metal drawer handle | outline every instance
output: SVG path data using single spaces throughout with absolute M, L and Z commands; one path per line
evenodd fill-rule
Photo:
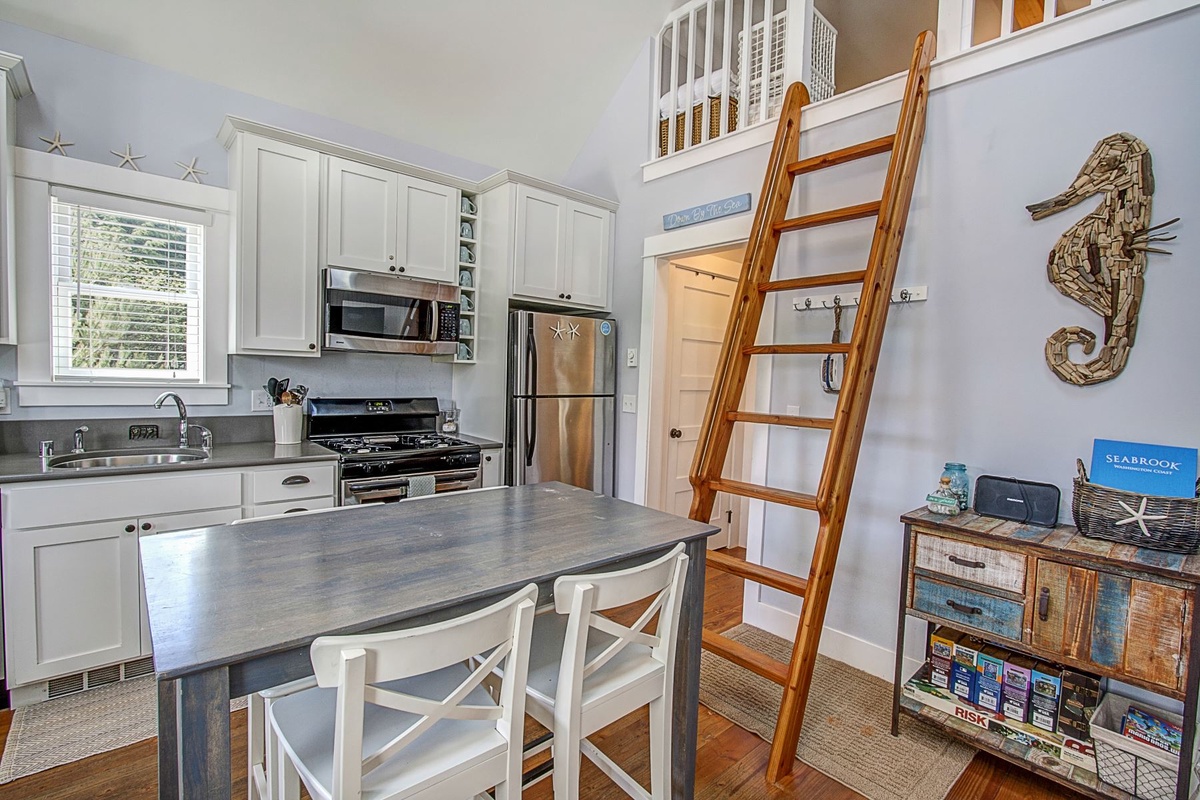
M 952 599 L 946 599 L 946 605 L 961 613 L 976 615 L 980 615 L 983 613 L 981 608 L 967 605 L 959 603 Z
M 952 563 L 965 567 L 975 569 L 984 569 L 986 566 L 985 562 L 967 560 L 954 555 L 949 555 L 948 558 Z
M 309 510 L 309 509 L 302 507 L 298 507 L 296 508 L 292 508 L 287 510 L 282 513 L 286 514 L 305 512 Z
M 287 486 L 309 484 L 311 481 L 309 477 L 302 475 L 293 475 L 282 480 L 282 485 Z
M 1040 621 L 1047 621 L 1049 609 L 1050 591 L 1048 587 L 1042 587 L 1039 594 L 1038 601 L 1038 616 Z

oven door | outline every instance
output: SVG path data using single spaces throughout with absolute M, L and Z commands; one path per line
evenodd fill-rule
M 327 273 L 325 293 L 325 349 L 428 354 L 454 354 L 457 350 L 457 287 L 412 280 L 330 269 Z
M 408 497 L 410 478 L 417 476 L 390 476 L 386 477 L 342 481 L 342 505 L 397 502 Z M 421 474 L 434 476 L 437 494 L 478 488 L 482 486 L 481 471 L 477 468 L 468 468 Z

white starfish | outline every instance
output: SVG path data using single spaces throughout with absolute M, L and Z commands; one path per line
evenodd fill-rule
M 70 146 L 74 146 L 74 143 L 68 142 L 62 140 L 60 132 L 56 130 L 53 139 L 49 139 L 44 137 L 39 137 L 40 140 L 50 145 L 46 153 L 52 153 L 58 151 L 61 155 L 66 156 L 65 147 Z
M 198 157 L 194 157 L 189 165 L 178 161 L 174 162 L 185 171 L 180 180 L 187 180 L 190 178 L 197 183 L 201 183 L 199 176 L 208 174 L 207 171 L 201 170 L 196 167 Z
M 144 155 L 133 155 L 131 149 L 131 145 L 127 144 L 125 152 L 121 153 L 116 151 L 110 151 L 113 155 L 122 159 L 117 168 L 122 168 L 128 165 L 135 171 L 141 171 L 135 161 L 145 157 Z
M 1144 520 L 1159 520 L 1166 519 L 1168 515 L 1152 515 L 1146 514 L 1147 502 L 1148 498 L 1143 497 L 1139 509 L 1135 511 L 1123 501 L 1118 501 L 1118 504 L 1124 508 L 1131 516 L 1114 523 L 1119 526 L 1134 522 L 1138 524 L 1145 536 L 1151 537 Z
M 572 338 L 580 336 L 578 324 L 569 324 L 569 333 Z
M 550 329 L 554 334 L 554 339 L 562 339 L 564 334 L 568 333 L 568 328 L 562 327 L 562 322 L 560 319 L 556 324 L 550 327 Z

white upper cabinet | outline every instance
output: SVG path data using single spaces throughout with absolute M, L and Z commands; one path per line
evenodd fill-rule
M 320 285 L 318 256 L 320 156 L 317 152 L 243 132 L 235 146 L 233 175 L 238 193 L 237 276 L 233 306 L 235 353 L 319 356 Z
M 541 189 L 518 184 L 516 188 L 515 232 L 513 258 L 513 295 L 573 306 L 607 308 L 609 304 L 610 248 L 612 212 Z
M 330 156 L 327 171 L 327 263 L 331 266 L 378 272 L 396 271 L 396 244 L 399 183 L 396 173 Z
M 393 274 L 450 283 L 457 280 L 459 191 L 455 188 L 336 157 L 329 157 L 327 171 L 326 262 L 330 266 Z

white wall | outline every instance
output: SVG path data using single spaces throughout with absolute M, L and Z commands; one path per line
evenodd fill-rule
M 1197 220 L 1200 216 L 1200 163 L 1195 154 L 1200 115 L 1192 80 L 1199 58 L 1200 12 L 1193 10 L 937 91 L 930 99 L 927 137 L 897 285 L 929 285 L 929 302 L 892 310 L 827 620 L 877 664 L 893 647 L 901 552 L 900 514 L 919 505 L 947 460 L 965 461 L 972 477 L 987 472 L 1055 483 L 1061 488 L 1067 516 L 1075 457 L 1088 458 L 1095 437 L 1200 445 L 1200 378 L 1193 352 L 1200 333 Z M 1115 131 L 1130 131 L 1149 144 L 1157 169 L 1154 221 L 1183 216 L 1173 256 L 1150 257 L 1138 340 L 1125 373 L 1109 383 L 1081 389 L 1059 381 L 1046 367 L 1042 349 L 1046 337 L 1063 325 L 1102 326 L 1102 321 L 1058 293 L 1045 278 L 1046 255 L 1061 232 L 1087 212 L 1087 204 L 1036 223 L 1023 208 L 1068 187 L 1097 140 Z M 646 156 L 650 49 L 646 49 L 566 178 L 574 185 L 619 199 L 614 307 L 626 343 L 638 341 L 642 239 L 661 232 L 661 214 L 751 190 L 757 198 L 768 148 L 762 147 L 642 185 L 639 166 Z M 807 272 L 840 271 L 864 263 L 871 224 L 861 222 L 790 236 L 780 264 L 808 263 Z M 797 192 L 796 213 L 878 198 L 884 159 L 845 166 Z M 815 487 L 823 449 L 810 434 L 783 429 L 770 438 L 768 484 L 801 490 Z M 806 575 L 814 525 L 811 515 L 771 506 L 766 518 L 765 563 Z M 817 416 L 831 409 L 831 400 L 819 391 L 813 360 L 777 358 L 769 408 L 780 413 L 791 403 Z M 895 105 L 805 133 L 800 147 L 804 156 L 884 134 L 895 126 Z M 795 313 L 786 294 L 778 300 L 776 340 L 817 341 L 828 338 L 833 319 L 824 312 Z M 618 476 L 621 497 L 632 497 L 634 418 L 621 414 Z M 621 392 L 635 392 L 637 370 L 621 369 Z M 766 593 L 778 608 L 794 612 L 797 600 Z

